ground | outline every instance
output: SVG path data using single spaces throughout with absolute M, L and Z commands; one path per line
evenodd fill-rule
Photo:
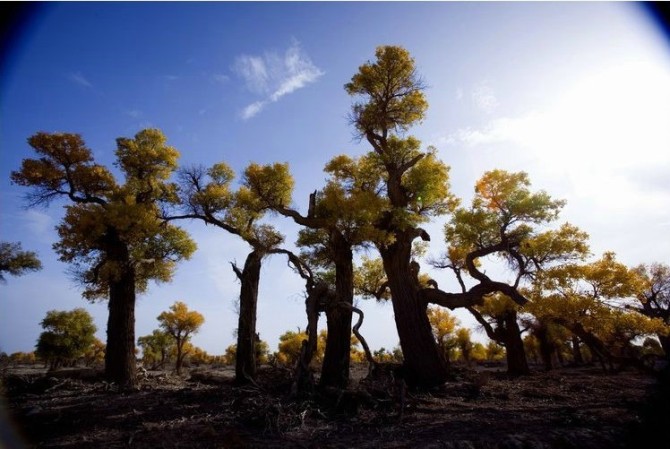
M 258 384 L 242 387 L 234 386 L 231 369 L 195 369 L 180 377 L 168 372 L 148 372 L 135 392 L 119 392 L 90 371 L 47 373 L 28 371 L 4 373 L 2 385 L 10 421 L 16 430 L 13 441 L 6 428 L 0 439 L 0 447 L 5 447 L 74 448 L 439 448 L 464 449 L 598 449 L 667 448 L 668 440 L 656 443 L 656 435 L 666 435 L 668 403 L 657 377 L 631 369 L 606 374 L 598 366 L 565 367 L 552 372 L 535 371 L 531 376 L 509 379 L 500 368 L 476 369 L 458 368 L 451 382 L 430 391 L 408 391 L 399 383 L 387 379 L 370 383 L 360 380 L 366 372 L 364 366 L 353 372 L 352 388 L 346 392 L 333 390 L 309 399 L 295 400 L 291 395 L 291 374 L 289 370 L 266 367 L 260 370 Z

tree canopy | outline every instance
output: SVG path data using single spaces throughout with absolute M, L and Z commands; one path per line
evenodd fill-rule
M 20 243 L 15 243 L 0 241 L 0 283 L 6 282 L 5 273 L 14 276 L 20 276 L 30 271 L 39 271 L 42 267 L 41 261 L 38 259 L 37 254 L 31 251 L 23 251 Z

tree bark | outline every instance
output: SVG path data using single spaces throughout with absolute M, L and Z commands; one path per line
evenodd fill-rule
M 257 248 L 247 255 L 243 271 L 235 270 L 241 283 L 240 296 L 240 305 L 238 321 L 236 361 L 235 379 L 236 383 L 241 384 L 251 383 L 256 379 L 257 369 L 256 344 L 257 337 L 256 328 L 258 293 L 262 260 L 265 253 Z
M 176 346 L 177 352 L 176 359 L 176 372 L 178 375 L 181 374 L 181 370 L 183 358 L 183 352 L 182 354 L 183 349 L 184 339 L 178 336 L 176 338 Z
M 391 245 L 380 248 L 381 254 L 391 293 L 396 325 L 404 358 L 406 381 L 413 386 L 431 387 L 445 383 L 447 376 L 447 367 L 439 351 L 431 329 L 426 310 L 427 304 L 420 296 L 416 276 L 412 274 L 410 263 L 412 239 L 397 233 L 396 241 Z
M 577 336 L 573 336 L 571 341 L 572 345 L 572 350 L 574 362 L 575 364 L 582 365 L 584 364 L 584 358 L 583 358 L 580 346 L 580 340 Z
M 320 382 L 320 387 L 327 387 L 346 388 L 349 380 L 351 335 L 353 296 L 353 254 L 350 246 L 337 230 L 330 233 L 333 245 L 336 276 L 335 295 L 335 302 L 326 307 L 327 329 L 327 338 Z
M 555 349 L 553 345 L 548 338 L 548 328 L 544 325 L 540 324 L 537 328 L 534 329 L 534 335 L 538 340 L 540 353 L 543 363 L 545 371 L 550 371 L 554 368 L 553 363 L 552 356 Z
M 125 388 L 134 388 L 137 384 L 135 345 L 135 304 L 136 300 L 135 283 L 135 270 L 130 261 L 130 256 L 127 246 L 118 240 L 115 244 L 110 246 L 108 253 L 109 259 L 117 264 L 120 274 L 117 280 L 111 280 L 108 306 L 109 312 L 107 327 L 107 343 L 105 355 L 105 374 L 108 380 L 116 383 Z
M 517 312 L 514 310 L 506 311 L 503 317 L 503 324 L 502 335 L 503 333 L 508 368 L 507 373 L 512 376 L 517 376 L 528 375 L 530 371 L 528 365 L 520 329 L 517 320 Z

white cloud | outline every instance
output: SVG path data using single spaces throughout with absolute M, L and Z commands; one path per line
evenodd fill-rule
M 499 105 L 499 103 L 496 97 L 493 89 L 488 82 L 481 82 L 472 89 L 471 97 L 473 104 L 479 109 L 488 114 L 493 114 Z
M 300 48 L 298 42 L 293 42 L 283 56 L 273 53 L 267 53 L 262 56 L 255 56 L 243 55 L 237 58 L 233 67 L 234 71 L 244 80 L 247 88 L 255 94 L 263 95 L 263 99 L 254 102 L 243 109 L 240 116 L 246 120 L 256 115 L 270 103 L 276 102 L 286 95 L 290 94 L 301 88 L 315 81 L 325 73 L 314 65 L 310 59 Z
M 267 102 L 265 101 L 258 101 L 247 106 L 243 109 L 241 113 L 241 117 L 245 120 L 249 119 L 253 117 L 257 114 L 266 106 Z
M 235 72 L 244 79 L 248 89 L 256 93 L 267 93 L 269 77 L 265 61 L 262 57 L 243 55 L 237 58 L 234 67 Z
M 77 72 L 69 74 L 68 78 L 73 82 L 80 85 L 81 86 L 89 88 L 93 87 L 91 83 L 80 73 L 82 72 Z
M 134 110 L 127 110 L 126 113 L 129 116 L 136 119 L 142 116 L 142 112 L 138 110 L 132 109 Z
M 443 140 L 445 144 L 469 147 L 483 147 L 510 148 L 522 151 L 530 165 L 524 169 L 534 176 L 548 177 L 570 186 L 573 197 L 582 198 L 613 214 L 632 209 L 650 214 L 657 210 L 666 210 L 670 204 L 670 183 L 663 187 L 647 179 L 649 173 L 670 170 L 670 130 L 667 121 L 670 116 L 670 73 L 667 69 L 643 63 L 632 62 L 604 69 L 598 73 L 592 73 L 578 81 L 567 90 L 556 95 L 557 100 L 545 109 L 514 117 L 503 117 L 492 120 L 483 127 L 458 129 Z
M 462 88 L 457 88 L 455 96 L 457 98 L 455 99 L 461 101 L 464 96 L 464 92 Z

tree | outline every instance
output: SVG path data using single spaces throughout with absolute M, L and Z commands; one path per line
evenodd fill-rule
M 97 329 L 90 314 L 84 308 L 77 308 L 71 311 L 61 311 L 53 310 L 48 312 L 40 324 L 45 331 L 40 334 L 36 347 L 36 355 L 49 364 L 51 369 L 76 362 L 78 358 L 83 356 L 88 349 L 95 341 L 95 333 Z
M 53 246 L 62 261 L 70 264 L 75 278 L 85 286 L 84 297 L 90 300 L 108 298 L 109 312 L 105 361 L 105 371 L 108 379 L 127 387 L 136 386 L 135 338 L 134 334 L 136 294 L 146 290 L 149 281 L 169 282 L 178 261 L 189 258 L 196 246 L 184 230 L 160 221 L 160 205 L 177 202 L 176 186 L 167 180 L 175 169 L 179 152 L 166 144 L 166 137 L 157 129 L 148 129 L 138 132 L 133 139 L 117 138 L 116 164 L 125 176 L 125 183 L 119 184 L 108 169 L 94 162 L 91 151 L 79 135 L 38 133 L 27 140 L 40 159 L 25 159 L 19 171 L 12 172 L 13 183 L 32 188 L 27 198 L 30 205 L 47 205 L 59 197 L 69 200 L 63 220 L 57 228 L 60 240 Z
M 87 367 L 94 366 L 100 366 L 104 364 L 105 352 L 106 347 L 104 343 L 96 337 L 92 344 L 86 350 L 83 355 L 84 363 Z
M 450 221 L 445 227 L 445 238 L 449 245 L 448 251 L 441 260 L 433 263 L 437 268 L 448 268 L 455 274 L 464 295 L 472 296 L 470 304 L 464 304 L 486 331 L 489 338 L 505 346 L 508 365 L 508 373 L 512 375 L 523 375 L 529 372 L 518 320 L 519 308 L 528 302 L 518 289 L 532 282 L 543 270 L 568 262 L 582 260 L 588 255 L 587 234 L 572 225 L 565 223 L 554 229 L 550 227 L 557 219 L 565 201 L 552 199 L 545 191 L 532 192 L 530 188 L 531 183 L 525 172 L 511 173 L 501 170 L 494 170 L 485 173 L 477 182 L 471 206 L 456 208 Z M 506 282 L 493 281 L 481 268 L 481 260 L 487 257 L 502 260 L 512 272 L 513 280 Z M 464 274 L 479 282 L 469 289 L 466 285 Z
M 41 269 L 42 265 L 40 261 L 37 257 L 36 253 L 29 251 L 22 251 L 20 243 L 13 243 L 0 241 L 0 283 L 6 282 L 4 275 L 6 273 L 13 276 L 20 276 L 29 271 L 36 271 Z
M 174 347 L 175 343 L 171 335 L 164 331 L 156 329 L 151 334 L 144 336 L 138 337 L 138 344 L 142 349 L 143 354 L 142 359 L 143 363 L 151 367 L 151 369 L 163 368 L 168 359 L 169 355 Z
M 465 328 L 460 328 L 456 330 L 455 341 L 456 339 L 456 345 L 459 351 L 459 355 L 463 360 L 469 366 L 472 359 L 473 349 L 473 343 L 471 339 L 471 333 L 469 329 Z
M 643 314 L 651 318 L 658 318 L 662 319 L 664 323 L 670 327 L 670 266 L 659 263 L 654 263 L 649 265 L 640 265 L 634 269 L 635 273 L 639 276 L 641 285 L 636 297 L 642 306 L 634 309 Z M 659 333 L 657 336 L 667 359 L 670 359 L 670 333 Z
M 240 283 L 240 296 L 235 364 L 236 368 L 236 382 L 243 383 L 254 382 L 258 363 L 256 347 L 257 343 L 256 320 L 260 274 L 263 260 L 270 254 L 285 254 L 296 260 L 295 256 L 280 247 L 283 242 L 284 237 L 270 225 L 260 223 L 268 208 L 258 199 L 246 185 L 234 192 L 230 186 L 234 178 L 234 172 L 226 163 L 220 162 L 209 168 L 195 167 L 180 170 L 180 182 L 181 212 L 165 217 L 170 220 L 181 219 L 196 219 L 215 226 L 244 239 L 252 248 L 245 261 L 243 269 L 231 262 L 232 267 Z M 285 202 L 290 195 L 290 188 L 275 186 L 273 193 L 277 201 Z
M 428 316 L 434 336 L 441 351 L 447 363 L 450 363 L 454 357 L 454 351 L 458 345 L 456 337 L 456 331 L 459 321 L 456 317 L 451 315 L 448 311 L 441 308 L 431 307 L 428 310 Z
M 204 316 L 196 311 L 190 311 L 185 303 L 177 301 L 170 307 L 170 311 L 162 312 L 157 318 L 163 331 L 170 335 L 175 341 L 177 354 L 176 355 L 176 373 L 180 374 L 183 361 L 186 354 L 184 350 L 185 345 L 189 340 L 191 335 L 197 332 L 204 321 Z
M 668 333 L 668 326 L 659 318 L 651 318 L 618 305 L 625 299 L 633 297 L 639 290 L 639 279 L 634 271 L 617 261 L 614 253 L 606 251 L 601 258 L 586 264 L 567 264 L 544 270 L 535 283 L 529 295 L 532 299 L 527 306 L 528 311 L 543 322 L 552 322 L 566 328 L 581 340 L 588 348 L 592 356 L 600 361 L 604 368 L 613 368 L 615 362 L 639 364 L 640 351 L 632 344 L 635 339 L 650 335 Z
M 337 156 L 327 163 L 325 170 L 329 175 L 326 186 L 310 195 L 308 212 L 305 216 L 289 206 L 294 182 L 286 163 L 261 166 L 252 163 L 245 171 L 244 183 L 267 207 L 305 227 L 300 232 L 298 243 L 304 250 L 303 255 L 313 267 L 334 272 L 334 300 L 325 304 L 328 334 L 320 381 L 321 386 L 347 387 L 349 377 L 351 328 L 354 290 L 353 255 L 354 249 L 369 239 L 372 230 L 370 210 L 377 208 L 380 201 L 375 191 L 380 176 L 374 165 L 365 160 L 355 160 L 345 156 Z M 289 193 L 280 196 L 277 192 Z

